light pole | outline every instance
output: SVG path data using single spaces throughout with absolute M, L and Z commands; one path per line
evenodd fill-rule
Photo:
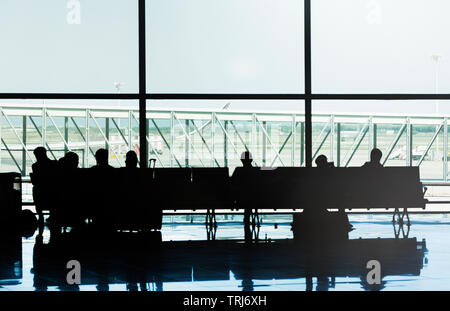
M 115 82 L 114 85 L 117 90 L 118 94 L 119 96 L 121 92 L 121 87 L 123 86 L 123 82 Z M 119 116 L 118 122 L 119 132 L 121 129 L 120 122 L 120 118 Z M 118 106 L 120 109 L 121 105 L 121 101 L 119 97 L 118 102 Z
M 439 62 L 442 57 L 440 54 L 433 54 L 431 57 L 435 64 L 435 90 L 434 89 L 436 96 L 438 93 L 438 81 L 439 83 L 438 76 Z M 435 160 L 438 159 L 439 159 L 439 138 L 437 138 L 436 145 L 436 151 Z M 437 115 L 439 112 L 439 102 L 437 99 L 435 102 L 435 114 Z M 438 126 L 436 126 L 436 131 L 438 130 Z M 445 156 L 447 155 L 442 155 Z
M 435 62 L 435 94 L 438 94 L 438 77 L 439 61 L 441 60 L 442 56 L 439 54 L 433 54 L 431 57 L 434 62 Z M 439 102 L 440 101 L 436 100 L 435 107 L 435 113 L 437 114 L 439 111 Z

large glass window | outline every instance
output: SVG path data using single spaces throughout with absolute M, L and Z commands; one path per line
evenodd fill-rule
M 86 1 L 72 0 L 46 0 L 42 1 L 24 0 L 2 0 L 0 4 L 0 93 L 107 93 L 124 92 L 138 92 L 138 12 L 137 1 L 103 0 Z
M 149 93 L 302 93 L 304 89 L 303 40 L 303 5 L 301 1 L 293 0 L 274 1 L 270 0 L 172 0 L 168 1 L 150 0 L 147 4 L 147 89 Z
M 450 2 L 445 0 L 363 0 L 318 0 L 312 2 L 312 43 L 313 93 L 436 93 L 450 93 L 450 84 L 446 83 L 450 79 L 450 68 L 449 64 L 450 42 L 446 39 L 450 25 L 448 17 Z
M 450 25 L 445 15 L 450 6 L 445 0 L 364 0 L 319 0 L 315 1 L 279 0 L 146 0 L 145 23 L 139 23 L 139 1 L 74 0 L 60 1 L 5 0 L 0 3 L 0 84 L 1 110 L 2 168 L 28 170 L 32 146 L 45 142 L 54 154 L 71 149 L 71 132 L 75 123 L 86 136 L 73 144 L 83 144 L 85 165 L 92 161 L 91 143 L 114 140 L 122 145 L 112 160 L 118 167 L 123 153 L 129 150 L 141 151 L 138 135 L 145 132 L 149 158 L 157 158 L 157 166 L 238 166 L 240 153 L 248 148 L 259 166 L 303 166 L 322 152 L 340 166 L 359 166 L 366 160 L 372 146 L 382 146 L 390 155 L 385 165 L 420 165 L 425 179 L 447 179 L 447 120 L 450 72 L 447 59 L 450 52 L 445 36 Z M 146 95 L 139 92 L 140 73 L 146 73 Z M 139 115 L 139 101 L 147 103 L 146 115 Z M 311 43 L 305 35 L 305 23 L 311 23 Z M 389 143 L 399 131 L 403 131 L 391 151 Z M 73 122 L 63 109 L 78 111 Z M 304 86 L 309 84 L 309 65 L 311 65 L 312 93 Z M 30 93 L 50 93 L 48 101 Z M 145 29 L 146 35 L 139 43 L 139 29 Z M 27 100 L 11 100 L 9 92 Z M 311 2 L 311 17 L 303 8 Z M 311 48 L 311 64 L 305 54 Z M 146 45 L 146 55 L 138 47 Z M 139 56 L 146 57 L 145 68 Z M 359 93 L 365 100 L 354 100 Z M 308 106 L 312 99 L 312 115 Z M 388 94 L 396 94 L 395 101 Z
M 436 181 L 448 178 L 448 131 L 447 116 L 430 113 L 434 108 L 435 103 L 431 101 L 314 101 L 312 122 L 313 134 L 313 153 L 314 159 L 322 153 L 338 167 L 361 166 L 370 159 L 370 151 L 374 148 L 380 149 L 383 154 L 381 161 L 385 166 L 420 166 L 421 179 Z

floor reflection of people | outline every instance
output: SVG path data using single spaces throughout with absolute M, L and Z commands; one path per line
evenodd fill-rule
M 348 232 L 352 230 L 352 226 L 349 222 L 349 220 L 344 208 L 339 208 L 337 212 L 330 213 L 325 206 L 313 206 L 305 208 L 301 214 L 294 214 L 293 230 L 295 230 L 294 237 L 298 236 L 300 240 L 307 244 L 313 245 L 319 242 L 324 242 L 331 243 L 337 241 L 342 241 L 348 239 Z M 317 169 L 324 170 L 333 168 L 334 164 L 328 161 L 327 157 L 324 155 L 319 155 L 315 161 Z
M 326 276 L 318 276 L 317 278 L 317 282 L 316 291 L 328 291 L 330 283 L 329 282 L 329 278 Z
M 360 280 L 361 288 L 365 290 L 366 291 L 380 291 L 386 287 L 386 281 L 381 281 L 380 284 L 369 284 L 366 279 L 366 276 L 361 276 Z

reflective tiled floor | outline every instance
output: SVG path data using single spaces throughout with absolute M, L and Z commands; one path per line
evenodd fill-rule
M 431 215 L 413 215 L 409 239 L 395 240 L 393 226 L 388 215 L 350 215 L 350 221 L 356 229 L 350 233 L 350 243 L 331 251 L 320 249 L 313 253 L 302 250 L 301 246 L 293 243 L 289 216 L 269 216 L 264 219 L 259 235 L 261 243 L 249 247 L 237 241 L 242 237 L 243 229 L 238 215 L 227 219 L 220 218 L 214 241 L 206 241 L 208 234 L 200 216 L 196 216 L 191 222 L 190 216 L 165 217 L 161 234 L 163 242 L 155 242 L 155 235 L 137 239 L 127 234 L 118 238 L 86 236 L 84 242 L 74 242 L 69 238 L 56 242 L 49 241 L 49 231 L 44 231 L 42 243 L 37 239 L 37 235 L 10 243 L 9 251 L 3 252 L 0 264 L 0 289 L 12 291 L 59 290 L 108 290 L 112 291 L 141 290 L 188 291 L 192 290 L 207 291 L 263 290 L 286 291 L 323 290 L 355 291 L 368 290 L 450 290 L 450 218 L 445 214 Z M 381 261 L 382 285 L 368 285 L 365 280 L 368 270 L 365 266 L 369 258 Z M 67 285 L 66 277 L 68 270 L 65 265 L 69 259 L 79 260 L 81 267 L 81 285 Z

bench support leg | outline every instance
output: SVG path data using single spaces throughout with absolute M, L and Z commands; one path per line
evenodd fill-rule
M 215 237 L 217 229 L 217 224 L 215 210 L 212 210 L 208 209 L 207 211 L 205 223 L 207 232 L 207 240 L 215 240 Z
M 408 238 L 410 230 L 410 225 L 406 225 L 406 232 L 405 230 L 405 226 L 403 225 L 399 225 L 398 228 L 398 230 L 396 224 L 393 225 L 394 230 L 394 234 L 396 239 L 400 238 L 400 234 L 401 234 L 401 238 Z
M 393 224 L 397 224 L 396 223 L 402 226 L 404 226 L 403 225 L 405 221 L 405 216 L 407 221 L 406 223 L 409 227 L 411 224 L 408 211 L 406 207 L 404 208 L 403 209 L 403 213 L 402 211 L 401 213 L 399 208 L 395 208 L 393 216 L 392 221 Z
M 251 221 L 252 227 L 258 227 L 258 229 L 261 225 L 261 221 L 260 216 L 258 210 L 259 209 L 254 209 L 254 211 L 252 211 L 251 217 Z
M 395 238 L 399 238 L 401 233 L 403 239 L 404 238 L 408 238 L 411 224 L 409 216 L 408 209 L 405 207 L 401 213 L 399 208 L 395 208 L 393 219 L 394 232 Z M 396 225 L 398 225 L 398 231 L 396 226 Z M 406 233 L 405 230 L 405 224 L 406 226 Z M 406 224 L 405 221 L 405 216 L 406 218 Z
M 207 210 L 206 219 L 206 226 L 213 227 L 217 227 L 216 217 L 215 210 L 211 210 L 209 209 Z

